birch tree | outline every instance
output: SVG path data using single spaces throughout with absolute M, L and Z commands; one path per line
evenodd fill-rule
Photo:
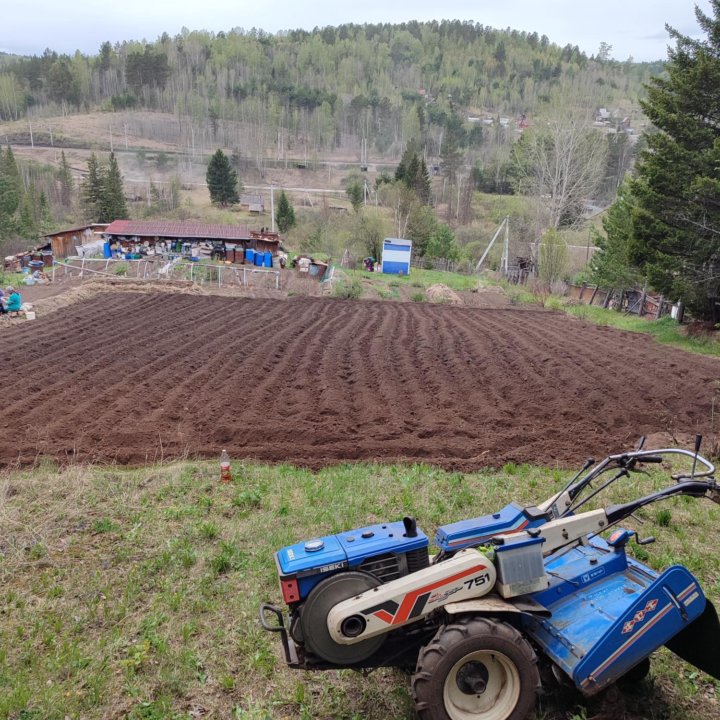
M 588 101 L 582 105 L 571 106 L 567 103 L 558 107 L 545 123 L 526 131 L 515 147 L 514 160 L 517 188 L 522 193 L 536 197 L 545 211 L 545 225 L 554 229 L 576 225 L 580 221 L 585 203 L 593 198 L 603 180 L 607 154 L 607 144 L 603 133 L 591 126 L 591 107 Z

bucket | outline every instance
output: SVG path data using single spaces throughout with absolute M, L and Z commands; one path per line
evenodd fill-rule
M 254 249 L 250 248 L 246 248 L 248 249 L 245 249 L 245 259 L 246 263 L 251 264 L 255 263 L 254 262 L 254 257 L 255 253 Z
M 264 264 L 263 262 L 264 267 L 267 267 L 272 268 L 272 262 L 273 256 L 271 251 L 266 251 L 264 254 Z

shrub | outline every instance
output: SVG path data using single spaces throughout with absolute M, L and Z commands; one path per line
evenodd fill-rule
M 362 294 L 362 287 L 356 280 L 343 280 L 336 283 L 333 288 L 332 296 L 338 299 L 359 299 Z

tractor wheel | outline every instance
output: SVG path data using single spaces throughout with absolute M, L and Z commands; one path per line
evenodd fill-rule
M 531 646 L 516 629 L 506 623 L 472 616 L 441 628 L 430 643 L 421 650 L 412 683 L 412 694 L 421 720 L 524 720 L 533 708 L 540 682 L 536 656 Z

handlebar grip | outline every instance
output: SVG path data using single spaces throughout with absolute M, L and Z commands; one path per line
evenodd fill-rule
M 663 456 L 655 456 L 649 455 L 639 458 L 638 457 L 638 461 L 644 463 L 663 463 Z

